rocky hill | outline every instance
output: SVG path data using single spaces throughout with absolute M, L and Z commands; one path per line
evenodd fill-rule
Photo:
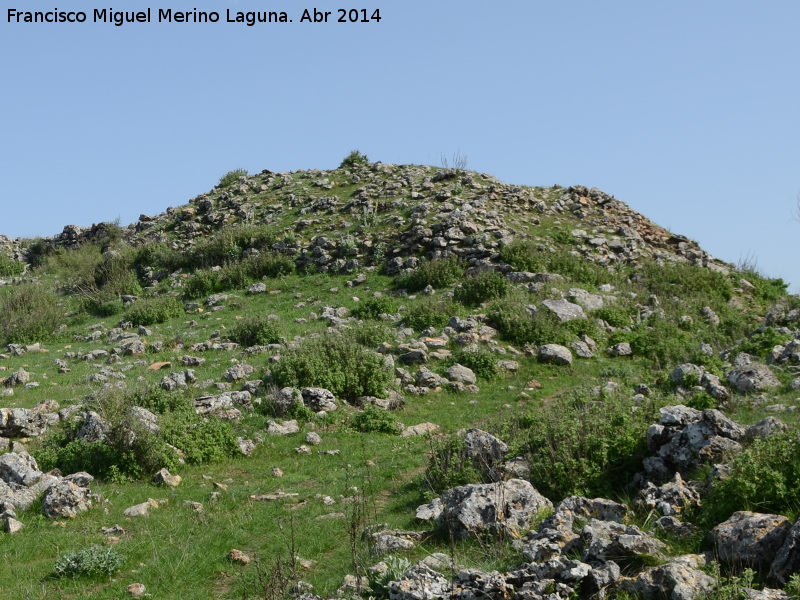
M 788 598 L 800 593 L 797 492 L 800 482 L 796 408 L 800 386 L 800 301 L 779 281 L 717 261 L 688 238 L 668 232 L 606 193 L 582 186 L 521 188 L 469 170 L 371 163 L 355 152 L 335 171 L 228 173 L 213 191 L 125 227 L 112 223 L 67 227 L 56 236 L 34 240 L 0 239 L 0 383 L 0 507 L 3 598 L 58 597 L 266 598 L 519 599 L 625 598 Z

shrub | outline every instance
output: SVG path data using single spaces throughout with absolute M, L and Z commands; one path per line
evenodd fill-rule
M 25 264 L 3 254 L 0 254 L 0 277 L 20 276 L 24 271 Z
M 391 413 L 385 410 L 372 406 L 367 406 L 364 410 L 355 414 L 353 418 L 353 427 L 358 431 L 365 433 L 376 433 L 399 434 L 401 429 Z
M 228 227 L 221 230 L 215 237 L 203 241 L 195 245 L 186 256 L 185 263 L 187 267 L 191 269 L 208 268 L 225 265 L 231 262 L 237 262 L 241 260 L 243 251 L 249 244 L 249 237 L 243 234 L 243 230 Z
M 137 300 L 131 307 L 126 310 L 123 316 L 123 320 L 132 322 L 135 325 L 142 325 L 147 326 L 159 323 L 163 323 L 173 318 L 183 315 L 184 313 L 183 307 L 179 299 L 173 296 L 158 296 L 160 297 L 146 298 Z
M 140 276 L 144 276 L 146 269 L 163 270 L 172 272 L 185 266 L 185 258 L 184 254 L 172 248 L 167 244 L 163 242 L 151 242 L 138 247 L 135 252 L 133 259 L 133 265 Z
M 12 287 L 0 300 L 0 339 L 5 343 L 29 343 L 46 341 L 51 339 L 63 320 L 63 310 L 53 289 L 42 284 L 34 283 L 26 283 L 21 285 Z
M 531 473 L 531 482 L 544 495 L 556 501 L 573 494 L 595 497 L 607 495 L 627 483 L 635 472 L 641 468 L 641 461 L 647 455 L 646 430 L 657 416 L 655 406 L 641 406 L 634 410 L 627 398 L 613 396 L 598 400 L 585 391 L 578 391 L 567 397 L 558 398 L 526 415 L 519 424 L 527 433 L 525 445 Z
M 475 307 L 487 301 L 504 297 L 507 295 L 510 288 L 510 283 L 502 274 L 495 271 L 482 271 L 477 274 L 466 278 L 461 285 L 454 291 L 454 300 L 468 306 Z
M 298 348 L 288 351 L 272 369 L 271 380 L 280 387 L 323 387 L 329 389 L 338 397 L 352 399 L 361 396 L 384 396 L 388 387 L 392 381 L 392 373 L 384 367 L 383 357 L 363 347 L 350 336 L 337 332 L 328 332 L 318 337 L 306 338 Z
M 654 262 L 646 262 L 642 267 L 640 273 L 642 280 L 640 285 L 646 288 L 648 292 L 664 298 L 676 297 L 685 299 L 690 298 L 710 304 L 717 302 L 728 302 L 733 296 L 733 287 L 728 277 L 716 271 L 687 263 L 669 263 L 660 265 Z
M 461 280 L 464 276 L 465 268 L 463 260 L 455 257 L 451 257 L 431 261 L 423 260 L 413 272 L 401 275 L 396 278 L 397 287 L 406 289 L 411 292 L 421 291 L 429 285 L 436 289 L 444 287 Z
M 691 333 L 683 330 L 675 322 L 654 316 L 629 331 L 620 331 L 613 333 L 609 340 L 609 344 L 614 344 L 625 341 L 629 342 L 635 355 L 648 358 L 659 368 L 664 368 L 687 361 L 694 357 L 696 344 Z
M 403 323 L 418 332 L 420 332 L 431 327 L 438 329 L 446 327 L 451 317 L 461 313 L 463 309 L 450 300 L 435 297 L 422 300 L 410 306 L 403 318 Z
M 295 268 L 294 262 L 290 257 L 274 252 L 263 252 L 259 256 L 242 261 L 251 276 L 256 279 L 260 279 L 266 277 L 274 278 L 288 275 L 294 272 Z
M 380 297 L 373 297 L 362 300 L 352 311 L 353 316 L 359 319 L 379 319 L 382 314 L 392 314 L 398 309 L 394 300 L 385 296 Z
M 737 349 L 738 351 L 745 352 L 763 359 L 769 354 L 776 345 L 784 345 L 791 339 L 791 335 L 781 334 L 772 327 L 766 327 L 761 331 L 757 332 L 741 343 Z
M 504 246 L 500 251 L 500 257 L 501 261 L 509 264 L 517 271 L 540 272 L 545 270 L 547 264 L 546 257 L 546 253 L 539 250 L 536 243 L 528 241 L 516 241 Z
M 793 432 L 773 435 L 764 439 L 757 439 L 747 448 L 730 461 L 730 472 L 728 476 L 715 481 L 709 494 L 704 499 L 700 515 L 701 521 L 711 527 L 729 518 L 734 512 L 743 510 L 796 516 L 799 506 L 796 492 L 800 484 L 800 462 L 797 457 L 800 452 L 800 437 Z
M 495 355 L 489 352 L 481 351 L 462 351 L 457 351 L 453 358 L 453 364 L 458 363 L 470 369 L 475 373 L 476 377 L 486 380 L 493 380 L 498 374 L 497 360 Z
M 265 315 L 249 317 L 236 322 L 229 331 L 228 336 L 231 340 L 245 347 L 270 344 L 279 343 L 281 339 L 279 333 L 278 328 L 274 320 Z
M 427 496 L 436 497 L 446 490 L 454 487 L 483 481 L 482 475 L 475 467 L 472 460 L 467 456 L 464 441 L 460 436 L 451 436 L 437 441 L 431 438 L 431 452 L 424 476 L 425 483 L 428 490 Z
M 621 306 L 615 304 L 611 306 L 605 306 L 599 309 L 592 311 L 592 317 L 603 320 L 613 327 L 619 328 L 631 325 L 631 318 L 627 311 Z
M 532 314 L 525 308 L 525 304 L 518 298 L 509 297 L 492 303 L 488 310 L 488 315 L 504 337 L 513 343 L 522 345 L 526 344 L 539 345 L 554 343 L 565 345 L 573 338 L 573 334 L 549 310 L 540 310 Z
M 390 582 L 400 580 L 411 565 L 411 563 L 407 558 L 390 555 L 383 558 L 383 562 L 386 566 L 385 570 L 369 570 L 369 584 L 372 592 L 376 594 L 378 598 L 389 598 Z
M 105 576 L 109 578 L 121 568 L 125 561 L 124 557 L 112 547 L 108 546 L 93 545 L 83 550 L 66 553 L 57 560 L 54 567 L 54 573 L 57 578 L 86 576 L 90 577 Z
M 361 153 L 358 149 L 352 151 L 341 161 L 339 168 L 350 168 L 359 165 L 368 165 L 370 161 L 369 160 L 366 154 Z
M 236 435 L 230 423 L 214 418 L 209 419 L 204 421 L 190 411 L 185 413 L 173 413 L 163 420 L 162 427 L 163 437 L 166 442 L 182 450 L 187 463 L 198 464 L 218 462 L 241 454 L 236 441 Z
M 183 287 L 183 296 L 187 299 L 197 299 L 206 297 L 221 290 L 221 286 L 218 274 L 210 270 L 198 270 L 189 276 L 185 281 Z
M 238 181 L 239 178 L 243 177 L 247 177 L 249 174 L 247 170 L 242 168 L 238 168 L 233 170 L 229 171 L 220 177 L 218 184 L 218 188 L 225 188 Z
M 367 348 L 374 349 L 382 343 L 395 339 L 395 330 L 380 323 L 360 323 L 350 329 L 348 333 L 354 341 Z
M 250 282 L 250 274 L 248 268 L 242 261 L 238 263 L 230 263 L 223 267 L 219 273 L 220 288 L 224 290 L 244 289 Z

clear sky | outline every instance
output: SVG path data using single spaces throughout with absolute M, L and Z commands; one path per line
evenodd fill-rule
M 242 167 L 252 171 L 335 167 L 352 148 L 384 162 L 440 164 L 440 155 L 466 154 L 470 169 L 490 173 L 507 182 L 530 185 L 577 184 L 600 187 L 672 231 L 696 239 L 707 251 L 729 262 L 754 259 L 764 274 L 790 281 L 795 292 L 800 286 L 800 263 L 796 248 L 800 225 L 795 219 L 800 188 L 800 3 L 793 1 L 584 1 L 360 0 L 356 3 L 321 0 L 200 0 L 184 4 L 162 0 L 129 0 L 120 4 L 73 0 L 3 1 L 0 17 L 0 79 L 0 233 L 24 237 L 59 233 L 65 224 L 87 225 L 104 220 L 136 221 L 140 213 L 155 214 L 208 190 L 230 169 Z M 8 23 L 8 9 L 51 11 L 86 11 L 87 23 Z M 153 23 L 92 23 L 93 9 L 142 10 L 150 7 Z M 247 25 L 226 22 L 226 11 L 286 11 L 293 22 Z M 218 23 L 158 23 L 158 9 L 218 11 Z M 380 9 L 381 22 L 337 23 L 337 8 Z M 305 8 L 332 12 L 328 23 L 300 23 Z

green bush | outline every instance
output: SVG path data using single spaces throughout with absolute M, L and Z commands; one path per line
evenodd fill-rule
M 236 322 L 231 328 L 228 333 L 229 338 L 244 347 L 279 343 L 281 339 L 278 328 L 274 320 L 265 315 L 257 315 L 259 316 L 248 317 Z
M 183 296 L 187 299 L 198 299 L 206 297 L 221 290 L 222 288 L 218 273 L 206 269 L 196 271 L 190 275 L 185 281 L 183 285 Z
M 630 331 L 618 331 L 610 336 L 609 345 L 628 341 L 631 345 L 634 355 L 649 358 L 658 368 L 664 368 L 687 361 L 694 357 L 698 341 L 694 339 L 692 332 L 685 331 L 677 324 L 670 320 L 654 316 L 646 321 L 639 324 Z
M 173 318 L 181 316 L 184 314 L 183 306 L 178 298 L 171 296 L 160 296 L 156 297 L 139 299 L 130 307 L 125 312 L 123 316 L 123 320 L 132 322 L 135 325 L 142 325 L 147 326 L 159 323 L 163 323 Z
M 475 307 L 487 301 L 504 297 L 507 295 L 510 288 L 510 283 L 502 274 L 495 271 L 482 271 L 477 274 L 466 278 L 462 283 L 460 287 L 456 288 L 454 294 L 454 300 L 470 307 Z
M 454 257 L 428 261 L 423 259 L 413 272 L 398 276 L 395 282 L 397 287 L 404 288 L 410 292 L 415 292 L 423 290 L 429 285 L 436 289 L 445 287 L 462 279 L 465 271 L 465 265 L 462 259 Z
M 3 254 L 0 254 L 0 277 L 9 277 L 21 275 L 24 271 L 25 264 Z
M 715 481 L 709 493 L 704 499 L 699 521 L 711 527 L 729 518 L 734 512 L 742 510 L 796 516 L 800 507 L 796 491 L 800 486 L 800 462 L 797 458 L 800 453 L 800 438 L 796 432 L 772 435 L 764 439 L 757 439 L 748 447 L 730 461 L 730 473 L 725 477 Z
M 380 297 L 372 297 L 362 300 L 352 311 L 352 315 L 358 319 L 379 319 L 381 314 L 393 314 L 397 309 L 396 303 L 391 297 L 382 296 Z
M 491 320 L 506 339 L 516 344 L 523 345 L 527 344 L 538 345 L 553 343 L 566 345 L 575 337 L 566 325 L 559 321 L 557 317 L 548 310 L 540 310 L 532 314 L 525 308 L 525 304 L 516 297 L 510 297 L 492 303 L 487 312 Z
M 411 565 L 411 563 L 407 558 L 390 555 L 383 558 L 383 561 L 386 566 L 386 570 L 369 570 L 369 585 L 376 598 L 389 598 L 390 582 L 400 580 Z
M 225 291 L 230 290 L 242 289 L 248 286 L 251 280 L 250 272 L 244 262 L 229 263 L 220 270 L 219 275 L 220 289 Z
M 0 299 L 0 340 L 4 343 L 26 343 L 43 342 L 51 340 L 62 322 L 64 312 L 60 302 L 53 289 L 42 284 L 36 283 L 27 283 L 12 287 Z
M 383 342 L 391 342 L 395 337 L 395 331 L 391 328 L 381 323 L 360 323 L 348 330 L 348 334 L 356 342 L 365 347 L 373 350 Z
M 437 440 L 431 439 L 431 449 L 428 462 L 424 476 L 425 485 L 427 489 L 426 496 L 432 498 L 451 488 L 473 483 L 483 482 L 483 477 L 466 453 L 465 445 L 462 436 L 450 436 L 444 439 Z
M 687 262 L 679 263 L 669 263 L 660 265 L 654 262 L 647 262 L 642 265 L 640 273 L 642 280 L 639 284 L 649 292 L 662 299 L 676 297 L 683 300 L 690 298 L 697 302 L 702 302 L 706 304 L 723 303 L 728 302 L 733 296 L 733 286 L 728 276 L 702 266 L 692 265 Z
M 613 327 L 618 328 L 628 326 L 632 324 L 631 317 L 627 310 L 618 304 L 616 304 L 609 306 L 605 306 L 599 309 L 592 311 L 591 316 L 594 318 L 603 320 Z
M 547 263 L 546 257 L 546 253 L 539 250 L 536 243 L 528 241 L 516 241 L 504 246 L 500 251 L 500 260 L 511 265 L 516 271 L 539 272 L 545 271 Z
M 236 182 L 242 177 L 247 177 L 249 174 L 247 170 L 242 168 L 239 168 L 229 171 L 222 176 L 221 176 L 218 183 L 218 187 L 223 188 L 227 187 Z
M 133 258 L 133 265 L 140 277 L 143 276 L 147 269 L 152 269 L 156 271 L 165 270 L 169 272 L 173 272 L 185 266 L 186 259 L 184 254 L 174 249 L 166 243 L 162 242 L 151 242 L 138 247 Z
M 57 578 L 68 577 L 93 577 L 104 576 L 109 578 L 121 568 L 125 561 L 124 557 L 112 547 L 108 546 L 93 545 L 83 550 L 67 553 L 58 558 L 54 567 L 54 574 Z
M 792 339 L 791 333 L 788 335 L 779 333 L 774 327 L 766 327 L 762 330 L 753 334 L 739 345 L 736 351 L 745 352 L 763 359 L 769 354 L 776 345 L 783 345 Z
M 420 332 L 431 327 L 438 329 L 447 326 L 451 317 L 461 314 L 463 310 L 455 303 L 447 299 L 433 297 L 421 300 L 410 306 L 403 317 L 403 323 L 418 332 Z
M 327 388 L 340 398 L 351 399 L 361 396 L 384 396 L 393 379 L 391 371 L 384 367 L 383 358 L 376 353 L 366 349 L 350 336 L 335 331 L 326 333 L 318 337 L 306 338 L 298 348 L 287 351 L 272 369 L 271 376 L 272 382 L 281 387 L 320 387 Z
M 358 431 L 364 433 L 385 433 L 395 435 L 401 433 L 401 428 L 394 419 L 392 413 L 385 410 L 369 405 L 363 411 L 356 413 L 353 418 L 353 427 Z
M 488 381 L 494 379 L 498 373 L 497 359 L 495 355 L 489 352 L 483 351 L 466 351 L 460 350 L 455 353 L 451 362 L 460 364 L 472 370 L 478 378 Z
M 256 257 L 247 259 L 243 263 L 251 277 L 258 279 L 265 277 L 274 278 L 292 274 L 295 270 L 295 266 L 294 262 L 290 257 L 274 252 L 263 252 Z
M 361 153 L 358 149 L 351 151 L 342 161 L 339 166 L 339 168 L 350 168 L 359 165 L 368 165 L 370 161 L 369 160 L 366 154 Z
M 641 462 L 647 454 L 646 431 L 657 416 L 657 409 L 651 405 L 632 407 L 629 400 L 622 396 L 612 396 L 600 400 L 581 390 L 567 397 L 555 398 L 550 402 L 529 412 L 519 423 L 525 440 L 525 454 L 530 464 L 531 482 L 541 493 L 555 501 L 574 494 L 590 497 L 607 496 L 628 483 L 635 472 L 641 469 Z
M 230 423 L 216 418 L 204 420 L 191 412 L 173 413 L 162 419 L 162 434 L 165 441 L 183 451 L 187 464 L 200 464 L 218 462 L 233 457 L 241 455 L 236 439 L 236 434 Z

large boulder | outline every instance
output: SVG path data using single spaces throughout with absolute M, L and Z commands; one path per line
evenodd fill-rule
M 563 299 L 559 300 L 545 300 L 541 303 L 548 309 L 556 315 L 558 319 L 562 322 L 578 319 L 585 319 L 586 317 L 582 307 L 578 304 L 573 303 Z
M 726 378 L 738 393 L 757 393 L 781 386 L 780 382 L 768 366 L 760 363 L 750 363 L 736 368 L 730 371 L 726 374 Z
M 800 572 L 800 519 L 798 519 L 790 529 L 771 566 L 766 583 L 779 587 L 783 587 L 793 574 Z
M 302 400 L 304 404 L 316 412 L 323 411 L 332 411 L 338 408 L 334 394 L 331 391 L 324 388 L 305 388 L 301 390 Z
M 34 458 L 25 452 L 20 453 L 10 452 L 0 456 L 0 480 L 10 484 L 16 484 L 27 487 L 34 485 L 42 479 L 44 475 L 38 468 L 38 466 Z
M 756 513 L 748 511 L 740 511 L 733 514 L 730 518 L 713 529 L 711 535 L 719 561 L 738 567 L 750 567 L 756 569 L 765 569 L 769 568 L 785 541 L 791 528 L 791 523 L 787 517 L 780 515 Z
M 639 598 L 661 598 L 669 600 L 694 600 L 708 595 L 714 588 L 715 580 L 700 569 L 704 564 L 704 559 L 697 555 L 686 555 L 675 558 L 664 564 L 641 572 L 638 576 L 621 581 L 617 589 Z
M 448 529 L 454 536 L 463 538 L 473 535 L 489 534 L 498 535 L 509 534 L 513 536 L 528 528 L 531 518 L 542 511 L 552 509 L 552 502 L 540 494 L 529 482 L 519 479 L 512 479 L 507 481 L 490 484 L 471 484 L 447 490 L 441 497 L 442 511 L 437 520 L 438 526 Z
M 45 515 L 51 518 L 74 518 L 79 513 L 88 510 L 92 503 L 89 490 L 68 479 L 61 479 L 50 486 L 46 491 L 42 500 L 42 508 Z
M 573 361 L 572 354 L 568 348 L 558 344 L 547 344 L 540 347 L 537 354 L 537 357 L 540 362 L 549 363 L 559 365 L 571 365 Z

